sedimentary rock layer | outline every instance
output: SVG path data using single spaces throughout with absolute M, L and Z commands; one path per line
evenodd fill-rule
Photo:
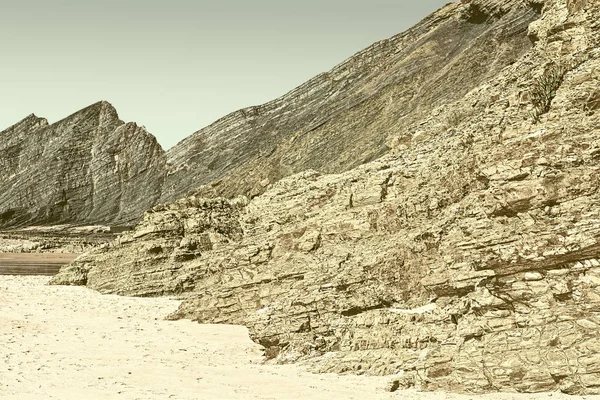
M 407 131 L 392 136 L 393 153 L 340 174 L 325 175 L 311 170 L 282 179 L 253 199 L 240 198 L 235 200 L 189 198 L 149 211 L 136 229 L 108 247 L 83 256 L 61 271 L 54 283 L 85 284 L 102 292 L 135 295 L 180 294 L 187 298 L 173 318 L 192 318 L 200 322 L 245 324 L 255 340 L 266 347 L 268 356 L 280 362 L 303 361 L 317 371 L 396 374 L 394 387 L 417 385 L 423 388 L 480 392 L 502 390 L 530 392 L 559 389 L 568 393 L 600 393 L 600 213 L 599 172 L 600 3 L 551 0 L 526 4 L 543 8 L 543 18 L 529 25 L 527 36 L 536 43 L 532 50 L 454 103 L 441 104 Z M 493 24 L 494 18 L 516 14 L 526 3 L 488 0 L 455 5 L 472 23 Z M 541 107 L 536 93 L 550 88 L 548 107 Z M 546 84 L 560 70 L 556 86 Z
M 107 102 L 99 102 L 51 125 L 44 119 L 31 115 L 15 125 L 0 133 L 0 225 L 54 224 L 59 223 L 109 223 L 120 224 L 138 221 L 141 214 L 156 203 L 160 196 L 164 179 L 166 159 L 164 152 L 153 136 L 134 123 L 125 123 L 118 119 L 116 110 Z
M 31 116 L 0 134 L 0 226 L 55 223 L 118 224 L 137 222 L 145 210 L 157 204 L 176 200 L 191 192 L 210 197 L 246 195 L 250 198 L 263 192 L 268 185 L 288 175 L 309 169 L 325 173 L 341 172 L 375 159 L 420 130 L 418 123 L 440 105 L 459 98 L 512 63 L 530 48 L 531 42 L 525 33 L 529 23 L 540 16 L 537 4 L 513 0 L 449 4 L 406 32 L 375 44 L 278 99 L 264 105 L 240 110 L 195 133 L 165 153 L 150 134 L 133 123 L 123 124 L 110 104 L 100 102 L 50 126 L 46 120 Z
M 190 191 L 201 195 L 232 197 L 239 195 L 254 196 L 263 192 L 268 185 L 287 175 L 311 169 L 324 173 L 341 172 L 382 156 L 400 133 L 411 134 L 420 129 L 414 124 L 430 114 L 435 107 L 460 98 L 471 89 L 488 80 L 527 51 L 532 45 L 526 34 L 528 24 L 539 16 L 539 5 L 512 0 L 450 4 L 428 17 L 408 31 L 378 42 L 278 99 L 264 105 L 240 110 L 191 135 L 167 152 L 171 166 L 160 202 L 174 201 Z

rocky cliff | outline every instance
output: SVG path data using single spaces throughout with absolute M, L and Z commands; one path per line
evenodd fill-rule
M 165 174 L 166 156 L 154 137 L 134 123 L 125 123 L 119 119 L 116 110 L 106 102 L 99 102 L 51 125 L 44 119 L 31 115 L 0 134 L 0 226 L 38 224 L 77 223 L 111 223 L 120 224 L 138 221 L 141 214 L 156 203 L 160 196 Z
M 470 90 L 494 76 L 503 68 L 517 59 L 532 46 L 526 34 L 528 24 L 539 17 L 540 5 L 513 0 L 501 2 L 485 2 L 463 5 L 456 3 L 450 4 L 425 19 L 410 30 L 375 44 L 278 99 L 264 105 L 240 110 L 191 135 L 168 152 L 170 167 L 161 202 L 172 201 L 191 191 L 200 195 L 233 197 L 237 195 L 254 196 L 263 192 L 268 185 L 290 174 L 312 169 L 325 173 L 341 172 L 372 160 L 386 153 L 390 145 L 389 140 L 402 132 L 410 132 L 412 126 L 430 113 L 436 107 L 461 97 Z
M 534 3 L 512 0 L 503 2 L 456 3 L 446 6 L 406 32 L 375 44 L 278 99 L 264 105 L 240 110 L 195 133 L 164 154 L 151 135 L 135 124 L 123 124 L 110 104 L 102 101 L 50 126 L 45 120 L 31 116 L 0 134 L 0 166 L 0 187 L 7 188 L 0 197 L 0 226 L 55 223 L 116 224 L 137 222 L 145 210 L 159 203 L 170 202 L 191 193 L 211 197 L 256 196 L 282 177 L 309 169 L 325 173 L 341 172 L 377 158 L 408 137 L 398 134 L 419 132 L 419 122 L 437 107 L 459 98 L 515 61 L 532 46 L 526 32 L 528 24 L 539 17 L 540 7 Z
M 249 326 L 253 339 L 265 346 L 267 357 L 279 362 L 302 361 L 317 371 L 394 374 L 392 388 L 418 386 L 422 388 L 478 392 L 512 390 L 530 392 L 559 389 L 571 394 L 600 394 L 600 207 L 599 179 L 600 139 L 600 3 L 582 0 L 512 1 L 474 0 L 451 5 L 427 21 L 445 16 L 439 24 L 473 24 L 483 37 L 496 28 L 496 46 L 484 48 L 493 53 L 510 52 L 513 62 L 471 89 L 463 88 L 450 69 L 439 75 L 439 86 L 455 87 L 454 102 L 444 97 L 425 115 L 416 106 L 399 119 L 392 108 L 376 108 L 378 117 L 370 120 L 358 112 L 356 124 L 377 124 L 391 121 L 387 141 L 394 149 L 389 154 L 339 174 L 325 174 L 310 170 L 282 179 L 252 199 L 204 199 L 193 196 L 146 212 L 142 224 L 113 244 L 83 256 L 61 271 L 53 283 L 83 284 L 106 293 L 143 296 L 179 293 L 186 299 L 173 318 L 191 318 L 204 323 L 235 323 Z M 527 52 L 504 47 L 500 32 L 513 33 L 517 44 L 529 39 L 535 45 Z M 518 30 L 513 29 L 530 21 L 535 9 L 542 12 L 541 18 Z

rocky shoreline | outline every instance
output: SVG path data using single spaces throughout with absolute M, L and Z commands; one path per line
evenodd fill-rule
M 387 155 L 337 174 L 307 170 L 266 185 L 263 194 L 227 199 L 194 195 L 148 210 L 139 225 L 110 245 L 88 253 L 60 271 L 52 283 L 84 285 L 105 293 L 139 296 L 179 295 L 185 301 L 172 317 L 211 323 L 247 325 L 253 340 L 265 347 L 275 363 L 300 362 L 319 372 L 393 375 L 398 387 L 482 393 L 504 391 L 539 392 L 557 390 L 570 394 L 600 394 L 600 319 L 596 311 L 600 305 L 600 210 L 598 89 L 600 80 L 600 6 L 598 2 L 551 0 L 536 3 L 507 0 L 475 0 L 452 4 L 437 15 L 449 13 L 482 31 L 498 27 L 497 35 L 520 35 L 530 41 L 522 54 L 512 54 L 513 62 L 453 103 L 442 102 L 407 131 L 401 130 L 389 138 L 394 147 Z M 472 51 L 483 51 L 479 41 Z
M 415 400 L 471 400 L 474 396 L 410 391 L 386 392 L 387 378 L 349 375 L 311 374 L 296 366 L 263 365 L 263 349 L 249 339 L 247 329 L 239 326 L 215 325 L 202 325 L 187 321 L 166 321 L 161 318 L 177 309 L 180 301 L 164 298 L 134 298 L 101 295 L 87 288 L 46 286 L 47 277 L 20 277 L 0 276 L 0 397 L 4 400 L 91 400 L 124 399 L 162 400 L 170 398 L 179 400 L 214 399 L 336 399 L 377 400 L 392 399 Z M 478 397 L 479 400 L 577 400 L 581 397 L 551 393 L 534 395 L 500 394 Z
M 49 281 L 55 285 L 85 286 L 105 294 L 144 297 L 176 296 L 182 301 L 167 319 L 247 326 L 251 339 L 264 348 L 269 363 L 299 363 L 315 372 L 388 376 L 394 390 L 411 388 L 474 393 L 559 391 L 572 395 L 600 395 L 600 131 L 600 2 L 588 0 L 465 0 L 445 6 L 408 31 L 376 44 L 279 99 L 229 115 L 164 153 L 145 129 L 120 121 L 112 105 L 102 101 L 52 125 L 32 115 L 0 135 L 0 185 L 11 189 L 0 193 L 0 226 L 61 223 L 136 225 L 119 236 L 102 225 L 23 228 L 0 234 L 0 251 L 84 253 Z M 42 172 L 50 174 L 45 186 L 32 184 Z M 56 137 L 43 153 L 37 143 Z M 20 160 L 40 160 L 34 166 Z

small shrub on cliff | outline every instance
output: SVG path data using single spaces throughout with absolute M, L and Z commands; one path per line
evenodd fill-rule
M 561 85 L 568 68 L 554 64 L 545 71 L 543 75 L 534 80 L 533 86 L 530 92 L 530 98 L 534 109 L 530 113 L 535 123 L 539 122 L 540 116 L 548 112 L 552 101 L 556 95 L 557 91 Z

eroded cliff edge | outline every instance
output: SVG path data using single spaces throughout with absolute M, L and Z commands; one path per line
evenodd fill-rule
M 44 119 L 31 115 L 0 134 L 0 226 L 72 223 L 103 223 L 124 224 L 137 222 L 144 211 L 155 205 L 160 197 L 165 175 L 166 155 L 154 137 L 143 128 L 133 123 L 125 123 L 119 119 L 116 110 L 108 103 L 103 100 L 51 125 Z
M 272 102 L 233 113 L 192 135 L 165 153 L 146 130 L 132 123 L 123 124 L 110 104 L 102 101 L 49 126 L 46 120 L 31 116 L 0 134 L 0 173 L 0 187 L 7 188 L 0 196 L 0 226 L 67 223 L 82 224 L 127 224 L 137 222 L 145 210 L 157 204 L 173 201 L 191 193 L 209 197 L 256 196 L 282 177 L 309 169 L 325 173 L 338 173 L 375 159 L 397 144 L 398 134 L 419 131 L 418 124 L 437 107 L 461 97 L 473 88 L 489 79 L 530 49 L 532 43 L 526 34 L 528 24 L 539 17 L 540 7 L 534 3 L 511 0 L 501 2 L 453 3 L 439 10 L 408 31 L 377 43 Z
M 254 199 L 205 199 L 194 196 L 148 211 L 140 225 L 113 244 L 83 256 L 61 271 L 54 283 L 85 284 L 102 292 L 145 296 L 177 293 L 187 298 L 173 318 L 191 318 L 203 323 L 234 323 L 249 326 L 253 339 L 267 347 L 267 355 L 280 362 L 301 361 L 319 371 L 395 374 L 396 387 L 416 385 L 423 388 L 479 392 L 505 390 L 530 392 L 559 389 L 567 393 L 600 394 L 600 220 L 599 195 L 600 119 L 600 4 L 588 1 L 507 2 L 490 0 L 465 2 L 459 12 L 471 12 L 481 24 L 494 24 L 493 15 L 508 15 L 534 5 L 544 12 L 524 33 L 536 44 L 531 50 L 453 103 L 441 103 L 417 122 L 387 138 L 394 148 L 392 153 L 343 173 L 329 175 L 308 171 L 282 179 Z M 559 69 L 562 73 L 547 108 L 537 114 L 535 90 Z
M 263 192 L 268 185 L 288 175 L 310 169 L 325 173 L 338 173 L 380 157 L 394 144 L 389 141 L 401 132 L 409 132 L 436 107 L 459 98 L 516 60 L 532 46 L 526 34 L 528 24 L 539 17 L 540 5 L 516 0 L 468 3 L 450 3 L 407 31 L 377 43 L 351 57 L 331 70 L 318 76 L 278 99 L 264 105 L 240 110 L 191 135 L 168 152 L 170 169 L 160 202 L 174 201 L 189 192 L 211 197 L 244 195 L 252 197 Z

